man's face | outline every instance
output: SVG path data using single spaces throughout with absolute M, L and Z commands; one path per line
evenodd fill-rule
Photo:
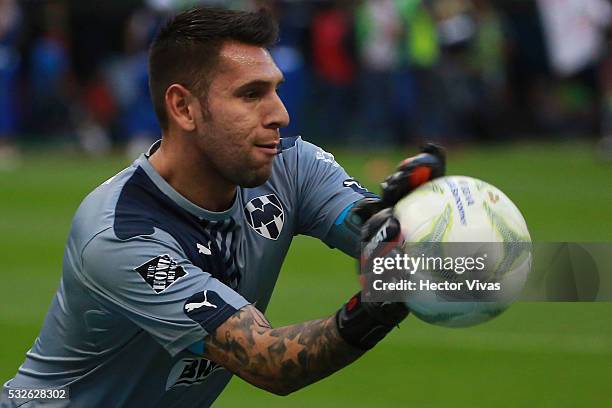
M 288 125 L 289 119 L 287 112 L 277 93 L 277 88 L 283 80 L 282 74 L 266 50 L 258 47 L 228 41 L 221 49 L 220 60 L 208 91 L 207 100 L 203 101 L 202 108 L 206 110 L 196 120 L 197 146 L 209 166 L 221 177 L 232 184 L 244 187 L 253 187 L 263 184 L 271 175 L 273 160 L 276 154 L 280 138 L 279 129 Z

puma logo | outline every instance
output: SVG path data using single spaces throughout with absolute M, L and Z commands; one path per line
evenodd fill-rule
M 211 242 L 209 242 L 207 247 L 201 244 L 197 243 L 197 248 L 199 253 L 205 255 L 210 255 L 212 254 L 211 247 Z
M 343 182 L 343 186 L 345 187 L 349 187 L 353 186 L 360 189 L 364 189 L 363 188 L 360 184 L 360 183 L 355 180 L 347 180 Z
M 213 308 L 217 308 L 217 306 L 207 301 L 207 290 L 205 290 L 204 293 L 204 300 L 203 302 L 195 303 L 189 303 L 185 305 L 185 311 L 188 312 L 198 309 L 204 306 Z

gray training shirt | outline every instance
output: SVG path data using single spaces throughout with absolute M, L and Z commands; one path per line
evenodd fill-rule
M 334 246 L 330 232 L 336 221 L 351 204 L 371 194 L 347 175 L 330 154 L 300 138 L 283 138 L 281 142 L 282 150 L 274 159 L 272 176 L 264 185 L 254 188 L 240 188 L 231 209 L 218 213 L 209 212 L 191 203 L 172 188 L 149 163 L 147 155 L 143 155 L 131 166 L 104 183 L 85 198 L 75 216 L 65 249 L 62 278 L 39 335 L 15 377 L 6 383 L 0 401 L 0 407 L 34 407 L 40 403 L 26 399 L 8 399 L 9 390 L 68 387 L 71 401 L 58 400 L 43 406 L 64 407 L 202 407 L 211 405 L 229 381 L 231 374 L 221 367 L 201 357 L 203 338 L 246 304 L 255 304 L 261 311 L 265 310 L 293 236 L 300 234 L 312 235 Z M 358 238 L 355 234 L 344 239 L 358 248 Z M 347 245 L 343 250 L 354 255 Z

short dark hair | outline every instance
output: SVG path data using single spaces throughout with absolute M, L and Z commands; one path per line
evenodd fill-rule
M 226 41 L 234 41 L 269 49 L 278 39 L 278 26 L 269 12 L 263 9 L 257 12 L 248 12 L 208 6 L 193 8 L 174 16 L 160 29 L 152 43 L 149 53 L 149 86 L 153 105 L 161 127 L 166 130 L 168 126 L 168 118 L 165 106 L 165 93 L 168 87 L 174 83 L 180 83 L 201 98 L 206 96 L 211 80 L 211 75 L 219 60 L 219 52 Z

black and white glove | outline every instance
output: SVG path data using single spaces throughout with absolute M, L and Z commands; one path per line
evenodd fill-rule
M 376 257 L 389 256 L 398 251 L 403 239 L 399 222 L 393 215 L 393 207 L 397 202 L 423 184 L 445 174 L 446 156 L 443 148 L 434 144 L 427 144 L 422 149 L 420 154 L 402 161 L 394 172 L 382 184 L 382 199 L 365 199 L 356 204 L 351 211 L 350 217 L 357 220 L 351 223 L 360 226 L 362 242 L 367 243 L 362 252 L 361 261 L 368 268 Z M 359 292 L 350 299 L 336 314 L 336 322 L 340 334 L 347 343 L 364 350 L 371 349 L 381 340 L 409 314 L 409 310 L 403 302 L 362 302 L 363 293 Z
M 351 216 L 357 216 L 362 225 L 372 216 L 385 208 L 393 207 L 399 201 L 420 186 L 433 179 L 444 176 L 446 169 L 446 153 L 444 148 L 436 144 L 429 143 L 422 147 L 420 154 L 406 159 L 399 164 L 394 173 L 387 177 L 381 186 L 382 191 L 381 200 L 368 198 L 362 200 L 355 205 L 351 211 Z
M 403 303 L 383 302 L 362 302 L 362 292 L 358 292 L 336 313 L 336 321 L 340 335 L 348 343 L 358 348 L 365 350 L 371 349 L 381 340 L 409 314 L 409 310 Z M 393 216 L 391 208 L 387 208 L 370 217 L 362 229 L 364 241 L 374 244 L 371 250 L 364 250 L 362 254 L 362 262 L 368 264 L 376 257 L 388 255 L 396 250 L 402 239 L 401 228 L 397 219 Z

